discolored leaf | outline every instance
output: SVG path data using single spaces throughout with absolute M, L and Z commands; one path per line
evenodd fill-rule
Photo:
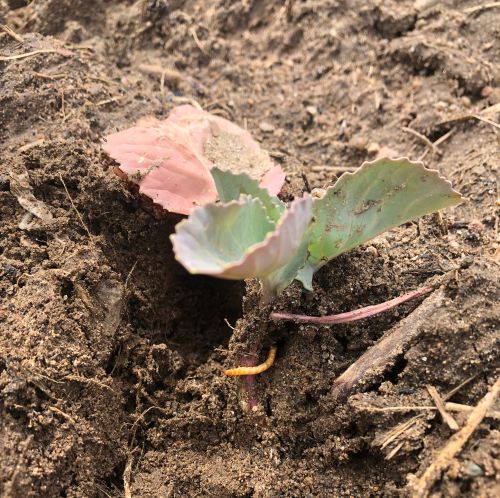
M 242 168 L 274 196 L 279 192 L 284 180 L 284 174 L 280 167 L 273 165 L 268 155 L 252 138 L 250 134 L 233 123 L 222 118 L 188 105 L 182 105 L 172 111 L 167 120 L 161 121 L 151 118 L 141 120 L 136 126 L 107 136 L 102 148 L 119 163 L 121 171 L 128 175 L 129 179 L 138 184 L 141 192 L 169 211 L 188 215 L 193 208 L 216 200 L 217 194 L 214 182 L 210 174 L 210 169 L 223 159 L 223 166 L 229 169 Z

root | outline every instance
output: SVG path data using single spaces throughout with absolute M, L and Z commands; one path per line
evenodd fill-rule
M 421 287 L 421 288 L 380 304 L 369 306 L 352 311 L 335 315 L 318 317 L 285 313 L 272 313 L 271 318 L 275 320 L 283 320 L 328 325 L 333 324 L 346 323 L 359 320 L 370 317 L 389 310 L 402 303 L 433 291 L 431 287 Z

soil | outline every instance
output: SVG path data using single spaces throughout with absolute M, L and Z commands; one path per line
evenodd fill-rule
M 468 13 L 476 1 L 245 1 L 0 0 L 0 22 L 13 28 L 15 35 L 0 30 L 0 300 L 0 495 L 6 497 L 219 497 L 408 496 L 411 478 L 422 473 L 453 433 L 435 411 L 392 412 L 390 406 L 432 406 L 426 386 L 434 386 L 443 395 L 468 380 L 449 400 L 474 407 L 495 380 L 499 368 L 498 303 L 498 126 L 500 95 L 500 9 L 494 6 Z M 420 159 L 449 178 L 469 202 L 393 230 L 331 262 L 315 275 L 312 295 L 294 284 L 269 308 L 260 308 L 258 285 L 191 276 L 173 259 L 168 237 L 181 218 L 152 210 L 113 174 L 114 162 L 101 151 L 101 140 L 107 133 L 127 127 L 143 116 L 165 117 L 176 104 L 194 99 L 206 109 L 246 127 L 288 173 L 284 200 L 308 188 L 323 187 L 336 177 L 331 167 L 354 167 L 385 152 Z M 423 298 L 366 321 L 330 327 L 268 321 L 269 309 L 318 315 L 346 311 L 394 297 L 426 283 L 443 287 L 446 296 L 440 308 L 423 324 L 417 338 L 382 370 L 339 400 L 332 392 L 333 381 L 385 333 L 417 307 Z M 432 497 L 498 496 L 500 439 L 498 420 L 486 417 L 432 490 Z M 279 344 L 275 365 L 256 379 L 262 412 L 250 415 L 242 411 L 238 380 L 221 375 L 256 347 L 262 362 L 272 342 Z M 405 126 L 439 143 L 437 153 Z M 388 441 L 392 429 L 414 417 L 409 427 Z M 460 426 L 468 415 L 453 413 Z

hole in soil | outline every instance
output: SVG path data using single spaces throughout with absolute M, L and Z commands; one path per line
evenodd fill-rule
M 39 232 L 35 233 L 31 232 L 27 235 L 29 235 L 30 239 L 34 241 L 36 243 L 41 246 L 46 246 L 48 245 L 47 240 L 47 234 L 43 232 Z
M 64 278 L 61 282 L 61 286 L 60 293 L 64 300 L 68 301 L 72 300 L 74 293 L 74 287 L 73 283 L 69 280 Z
M 0 192 L 8 192 L 10 189 L 10 181 L 6 176 L 2 175 L 0 175 Z
M 112 375 L 114 371 L 117 366 L 117 361 L 120 354 L 122 350 L 122 344 L 118 343 L 110 354 L 105 370 L 108 375 Z
M 347 336 L 341 334 L 337 334 L 337 336 L 335 338 L 338 343 L 341 347 L 342 349 L 342 353 L 345 354 L 347 353 L 348 347 L 350 340 Z
M 451 128 L 449 127 L 442 127 L 437 130 L 433 131 L 430 132 L 428 136 L 429 140 L 433 142 L 437 141 L 437 140 L 445 135 L 449 132 Z
M 177 400 L 180 402 L 186 403 L 190 403 L 194 401 L 195 400 L 199 401 L 202 397 L 201 393 L 185 392 L 181 392 L 183 393 L 177 393 Z
M 356 453 L 351 453 L 349 459 L 349 466 L 350 470 L 365 476 L 367 475 L 367 469 L 369 469 L 368 475 L 377 475 L 379 478 L 383 476 L 384 479 L 390 480 L 397 480 L 399 476 L 397 466 L 393 466 L 387 465 L 387 462 L 382 458 L 380 458 L 380 454 L 377 450 L 374 455 L 373 449 L 366 446 Z
M 189 357 L 190 363 L 204 363 L 215 347 L 227 344 L 232 332 L 229 326 L 225 323 L 224 318 L 233 325 L 242 315 L 242 299 L 244 291 L 244 283 L 238 282 L 217 280 L 209 277 L 196 277 L 185 273 L 178 293 L 185 298 L 176 300 L 176 318 L 169 323 L 170 332 L 168 336 L 169 346 L 176 350 L 184 357 Z
M 461 482 L 460 488 L 462 495 L 463 496 L 467 496 L 472 490 L 472 480 L 466 480 Z
M 306 392 L 305 395 L 305 399 L 304 406 L 307 407 L 313 406 L 317 404 L 317 400 L 315 396 L 308 392 Z
M 13 419 L 17 421 L 24 426 L 27 427 L 29 426 L 29 422 L 30 420 L 28 415 L 26 411 L 22 409 L 21 405 L 17 405 L 15 406 L 8 406 L 6 407 L 6 411 Z
M 384 376 L 384 380 L 389 381 L 396 385 L 399 381 L 398 377 L 403 371 L 405 369 L 408 362 L 404 356 L 405 355 L 400 355 L 402 356 L 397 357 L 396 361 L 394 365 Z
M 107 477 L 107 478 L 100 481 L 99 491 L 102 492 L 97 496 L 100 498 L 108 497 L 112 495 L 119 495 L 118 490 L 123 490 L 123 475 L 126 463 L 125 457 L 120 463 L 118 463 Z
M 264 407 L 266 415 L 270 417 L 273 413 L 271 406 L 271 397 L 269 396 L 265 399 L 264 403 Z

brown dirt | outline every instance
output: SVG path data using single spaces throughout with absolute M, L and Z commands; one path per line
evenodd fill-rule
M 443 394 L 473 376 L 451 401 L 475 406 L 498 374 L 498 231 L 497 195 L 498 129 L 474 119 L 449 121 L 500 103 L 500 11 L 497 7 L 467 15 L 464 10 L 477 2 L 388 1 L 366 2 L 355 0 L 286 2 L 240 1 L 138 1 L 0 0 L 0 20 L 22 36 L 22 42 L 0 32 L 0 54 L 6 56 L 50 49 L 29 57 L 0 62 L 0 298 L 0 495 L 7 497 L 210 497 L 407 496 L 407 481 L 422 472 L 452 433 L 435 412 L 424 412 L 411 427 L 382 450 L 380 443 L 390 429 L 419 413 L 376 412 L 369 407 L 432 404 L 425 385 L 433 385 Z M 430 281 L 445 286 L 446 300 L 407 351 L 343 403 L 331 395 L 332 382 L 395 323 L 415 309 L 417 301 L 370 320 L 331 328 L 267 322 L 269 309 L 259 309 L 257 287 L 188 275 L 172 258 L 168 238 L 178 218 L 154 215 L 112 173 L 113 162 L 100 151 L 101 137 L 146 115 L 166 116 L 178 97 L 193 97 L 206 109 L 247 126 L 289 173 L 284 198 L 304 189 L 302 171 L 313 188 L 331 181 L 334 174 L 319 166 L 356 166 L 386 147 L 416 159 L 426 152 L 426 163 L 451 179 L 470 202 L 445 213 L 402 226 L 341 257 L 317 272 L 311 296 L 294 284 L 274 304 L 274 309 L 323 315 L 383 301 Z M 494 420 L 486 418 L 432 492 L 434 496 L 498 496 L 500 432 Z M 241 412 L 236 381 L 220 373 L 262 340 L 262 358 L 272 340 L 280 345 L 277 362 L 257 380 L 265 413 L 250 417 Z M 402 130 L 406 125 L 434 140 L 453 132 L 439 147 L 442 155 L 433 155 L 420 140 Z M 29 219 L 13 193 L 21 180 L 31 186 L 22 193 L 41 218 Z M 240 317 L 234 336 L 224 320 L 234 324 Z M 171 70 L 161 82 L 162 67 Z M 466 415 L 454 414 L 460 425 Z

